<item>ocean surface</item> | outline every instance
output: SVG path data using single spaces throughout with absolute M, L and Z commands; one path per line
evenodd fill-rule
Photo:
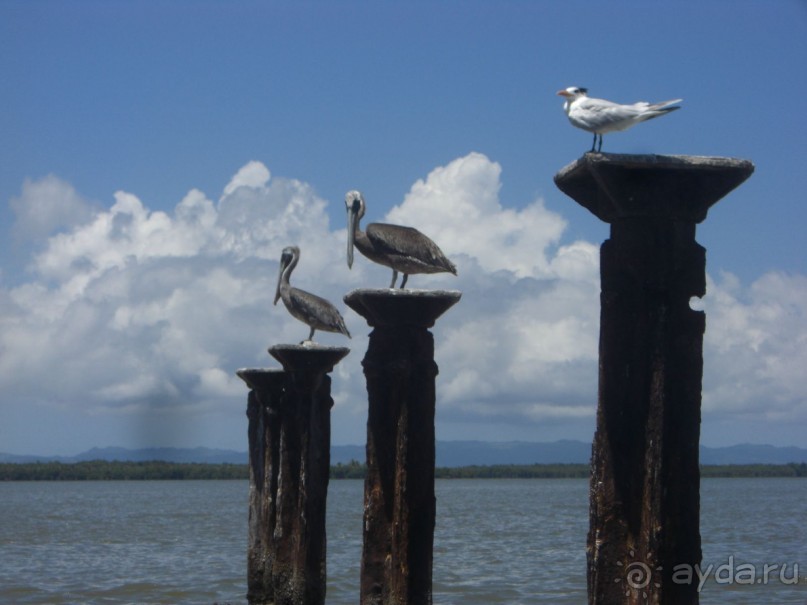
M 0 482 L 0 605 L 133 604 L 244 605 L 248 487 L 245 481 L 152 481 L 144 482 Z M 588 523 L 588 481 L 582 480 L 533 479 L 529 480 L 438 480 L 436 488 L 438 504 L 434 559 L 434 603 L 442 605 L 585 604 L 585 548 Z M 701 570 L 692 570 L 692 581 L 701 585 L 700 602 L 704 605 L 746 604 L 807 605 L 807 479 L 705 479 L 702 484 L 701 530 L 704 556 Z M 328 502 L 328 605 L 358 603 L 363 482 L 345 480 L 330 482 Z M 630 585 L 626 576 L 626 590 L 644 590 L 639 580 Z M 639 564 L 626 552 L 626 570 Z

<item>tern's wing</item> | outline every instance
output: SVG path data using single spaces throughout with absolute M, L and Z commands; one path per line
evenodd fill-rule
M 635 121 L 648 107 L 642 104 L 623 105 L 600 99 L 588 98 L 582 100 L 569 117 L 579 123 L 580 127 L 592 132 L 607 131 L 625 128 Z

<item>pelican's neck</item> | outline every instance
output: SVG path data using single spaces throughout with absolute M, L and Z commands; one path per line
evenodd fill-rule
M 290 283 L 290 276 L 296 266 L 298 262 L 298 257 L 295 255 L 293 255 L 291 260 L 288 264 L 283 270 L 281 274 L 281 285 L 289 287 Z
M 361 222 L 365 214 L 365 207 L 363 202 L 355 213 L 355 219 L 351 222 L 353 222 L 353 228 L 354 234 L 358 234 L 362 233 L 361 226 Z
M 361 222 L 365 212 L 365 206 L 362 204 L 354 215 L 356 217 L 351 221 L 352 225 L 354 244 L 361 250 L 367 246 L 369 242 L 365 233 L 361 228 Z

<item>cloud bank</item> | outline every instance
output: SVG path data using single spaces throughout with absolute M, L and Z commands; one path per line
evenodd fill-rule
M 360 365 L 369 329 L 341 300 L 354 287 L 386 287 L 390 272 L 358 256 L 351 272 L 346 266 L 344 225 L 329 225 L 326 202 L 307 183 L 273 176 L 265 165 L 254 160 L 238 170 L 216 201 L 193 189 L 169 212 L 151 209 L 132 193 L 118 191 L 110 208 L 96 208 L 56 176 L 27 182 L 11 204 L 17 218 L 14 234 L 34 248 L 24 280 L 0 286 L 0 411 L 24 405 L 39 410 L 57 409 L 76 423 L 95 415 L 119 425 L 137 424 L 141 442 L 156 434 L 165 444 L 165 426 L 184 427 L 182 418 L 194 417 L 192 433 L 183 437 L 204 446 L 223 415 L 235 426 L 242 425 L 246 388 L 233 373 L 238 367 L 275 365 L 265 350 L 274 343 L 302 341 L 308 329 L 272 302 L 280 251 L 289 244 L 299 245 L 303 255 L 292 279 L 294 285 L 326 297 L 341 308 L 354 339 L 318 333 L 319 342 L 351 346 L 352 354 L 334 370 L 334 443 L 363 443 L 366 394 Z M 413 185 L 402 201 L 383 216 L 368 198 L 368 219 L 413 225 L 434 239 L 458 265 L 459 277 L 444 274 L 410 277 L 410 287 L 460 289 L 464 298 L 439 321 L 434 331 L 438 366 L 438 436 L 442 438 L 519 439 L 587 438 L 591 435 L 596 400 L 599 305 L 599 243 L 563 240 L 567 222 L 537 199 L 511 207 L 500 200 L 501 167 L 482 154 L 473 153 L 437 168 Z M 709 280 L 706 310 L 704 414 L 770 424 L 807 424 L 807 388 L 807 277 L 772 272 L 745 286 L 728 273 Z M 224 441 L 243 450 L 243 432 L 234 432 Z

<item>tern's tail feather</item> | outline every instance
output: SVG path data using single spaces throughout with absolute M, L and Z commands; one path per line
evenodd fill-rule
M 664 115 L 681 108 L 681 107 L 675 104 L 682 102 L 682 99 L 677 99 L 675 100 L 667 101 L 650 105 L 645 110 L 640 117 L 640 121 L 645 121 Z
M 675 99 L 672 100 L 656 103 L 649 106 L 650 109 L 655 110 L 663 110 L 672 111 L 676 109 L 680 109 L 680 107 L 669 107 L 681 103 L 684 99 Z

